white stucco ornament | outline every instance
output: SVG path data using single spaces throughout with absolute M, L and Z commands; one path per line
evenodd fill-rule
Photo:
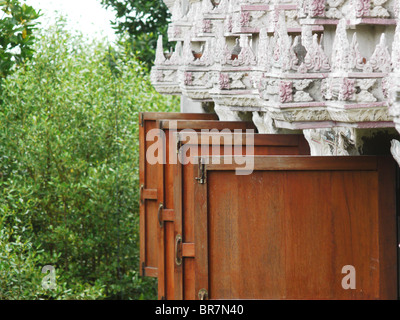
M 217 0 L 164 0 L 172 14 L 168 32 L 170 49 L 163 48 L 163 39 L 159 37 L 151 79 L 155 89 L 164 94 L 179 94 L 208 105 L 212 104 L 221 119 L 238 119 L 245 114 L 254 122 L 260 132 L 270 133 L 302 131 L 306 137 L 314 155 L 350 155 L 359 153 L 358 141 L 361 135 L 371 130 L 400 128 L 400 104 L 393 98 L 400 89 L 400 1 L 396 0 Z

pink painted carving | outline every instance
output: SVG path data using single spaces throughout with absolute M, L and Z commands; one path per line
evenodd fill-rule
M 221 90 L 226 89 L 230 89 L 229 76 L 229 74 L 225 73 L 220 73 L 219 80 L 219 87 Z
M 250 12 L 246 11 L 248 12 L 241 12 L 240 19 L 240 26 L 244 27 L 249 25 L 250 19 Z
M 385 78 L 382 78 L 381 86 L 382 88 L 382 92 L 385 99 L 388 99 L 389 97 L 389 91 L 391 87 L 391 84 L 389 79 L 384 77 Z
M 193 76 L 192 72 L 185 72 L 184 75 L 184 85 L 189 86 L 191 86 L 193 83 Z
M 293 101 L 293 93 L 292 82 L 290 81 L 281 81 L 279 85 L 279 94 L 280 102 L 282 103 L 289 102 Z
M 182 34 L 182 28 L 178 26 L 175 26 L 173 30 L 173 36 L 176 37 L 180 37 Z
M 352 79 L 344 78 L 342 84 L 341 89 L 339 93 L 339 100 L 341 101 L 345 101 L 350 100 L 353 96 L 355 92 L 355 79 Z
M 371 0 L 352 0 L 354 1 L 353 3 L 356 13 L 356 17 L 358 18 L 366 16 L 368 16 L 370 13 Z
M 205 33 L 211 33 L 212 31 L 212 25 L 211 20 L 206 19 L 204 20 L 203 21 L 202 31 Z
M 325 15 L 325 0 L 311 0 L 309 6 L 309 12 L 312 17 L 316 17 L 316 16 L 320 17 L 324 17 Z
M 225 21 L 225 24 L 224 24 L 226 32 L 230 33 L 232 32 L 233 24 L 231 15 L 228 15 L 228 16 Z

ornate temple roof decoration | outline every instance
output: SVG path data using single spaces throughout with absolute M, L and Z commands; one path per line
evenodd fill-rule
M 216 112 L 223 119 L 239 119 L 240 114 L 247 111 L 261 132 L 275 133 L 301 129 L 310 137 L 323 137 L 327 142 L 331 134 L 341 135 L 343 146 L 335 145 L 335 152 L 342 148 L 344 154 L 349 152 L 349 146 L 354 142 L 345 127 L 360 128 L 394 128 L 395 124 L 400 124 L 400 105 L 393 97 L 395 90 L 400 91 L 400 28 L 398 22 L 400 15 L 400 1 L 394 0 L 185 0 L 168 0 L 168 5 L 172 14 L 168 32 L 169 48 L 175 48 L 166 53 L 160 37 L 151 78 L 156 90 L 166 94 L 181 94 L 200 102 L 214 103 Z

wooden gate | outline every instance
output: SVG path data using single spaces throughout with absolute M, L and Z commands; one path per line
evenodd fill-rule
M 193 165 L 191 175 L 203 179 L 192 180 L 193 186 L 194 219 L 191 223 L 194 230 L 194 260 L 194 269 L 185 269 L 185 277 L 194 279 L 194 286 L 183 286 L 183 290 L 193 291 L 183 295 L 200 299 L 397 299 L 397 256 L 395 194 L 395 163 L 391 157 L 366 156 L 347 157 L 271 156 L 255 156 L 254 161 L 254 172 L 249 175 L 238 175 L 234 172 L 239 166 L 228 162 L 226 156 L 217 165 L 217 156 L 211 159 L 201 158 L 200 164 Z
M 158 181 L 157 166 L 149 164 L 145 158 L 146 152 L 151 142 L 146 141 L 146 135 L 151 130 L 157 128 L 156 121 L 160 119 L 188 119 L 215 120 L 219 118 L 214 114 L 184 113 L 156 112 L 144 112 L 139 114 L 139 151 L 140 155 L 139 166 L 140 196 L 140 274 L 143 276 L 157 277 L 158 270 L 157 251 L 157 230 L 151 226 L 157 223 L 155 212 L 157 212 L 157 197 L 158 199 L 157 185 Z
M 194 196 L 194 185 L 195 177 L 192 170 L 193 162 L 193 156 L 200 155 L 272 155 L 310 155 L 309 146 L 303 135 L 273 134 L 207 133 L 194 133 L 182 132 L 177 134 L 177 144 L 180 160 L 173 168 L 173 188 L 175 216 L 174 226 L 175 230 L 174 236 L 175 242 L 175 270 L 174 274 L 175 294 L 174 299 L 195 300 L 194 283 L 194 258 L 195 254 L 194 231 Z
M 218 132 L 223 130 L 227 130 L 231 131 L 238 130 L 243 132 L 249 129 L 254 131 L 257 129 L 252 122 L 234 121 L 214 121 L 192 120 L 157 120 L 157 127 L 165 140 L 161 146 L 161 157 L 163 161 L 157 164 L 158 184 L 157 183 L 158 197 L 158 204 L 157 211 L 152 211 L 157 220 L 148 228 L 153 228 L 151 234 L 158 233 L 157 237 L 158 247 L 156 251 L 158 255 L 158 293 L 159 299 L 175 299 L 174 294 L 175 289 L 174 278 L 175 250 L 175 246 L 174 223 L 175 219 L 173 187 L 174 189 L 174 172 L 173 168 L 178 161 L 177 154 L 177 146 L 176 133 L 189 130 L 193 132 L 199 132 L 202 130 L 214 130 Z

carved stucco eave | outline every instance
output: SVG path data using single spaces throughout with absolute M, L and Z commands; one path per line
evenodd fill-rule
M 398 164 L 400 167 L 400 142 L 397 140 L 393 139 L 392 141 L 391 139 L 391 150 L 390 148 L 391 153 Z
M 309 144 L 312 157 L 313 156 L 341 156 L 360 155 L 357 147 L 356 130 L 352 128 L 338 127 L 333 128 L 313 129 L 307 129 L 303 130 L 304 137 L 305 137 Z
M 276 126 L 275 121 L 271 116 L 271 115 L 268 111 L 262 110 L 264 111 L 253 111 L 252 114 L 252 120 L 255 125 L 257 128 L 259 133 L 266 134 L 275 134 L 296 133 L 294 132 L 296 131 L 283 129 Z
M 395 85 L 390 93 L 390 97 L 389 101 L 390 101 L 389 111 L 392 116 L 394 117 L 393 121 L 395 125 L 396 130 L 400 133 L 400 92 L 399 85 Z M 390 148 L 391 153 L 398 164 L 400 167 L 400 142 L 397 140 L 393 139 L 391 142 L 391 150 Z M 393 83 L 399 84 L 399 82 L 398 81 L 399 79 L 400 78 L 396 77 L 394 82 Z
M 314 143 L 313 154 L 352 155 L 358 150 L 357 129 L 358 123 L 379 127 L 393 121 L 400 133 L 400 107 L 389 102 L 388 96 L 400 76 L 400 29 L 398 22 L 393 36 L 394 17 L 399 17 L 400 0 L 221 0 L 219 6 L 209 0 L 164 0 L 174 17 L 169 32 L 169 41 L 181 40 L 182 48 L 176 47 L 174 59 L 168 58 L 161 45 L 157 53 L 156 66 L 152 72 L 152 82 L 160 93 L 178 93 L 199 101 L 213 101 L 221 119 L 239 119 L 241 112 L 249 112 L 260 133 L 280 133 L 285 130 L 304 129 L 310 143 Z M 369 38 L 364 27 L 359 27 L 360 24 L 380 25 Z M 202 58 L 194 58 L 191 50 L 201 48 L 201 42 L 205 45 Z M 241 52 L 234 58 L 234 39 L 240 44 Z

